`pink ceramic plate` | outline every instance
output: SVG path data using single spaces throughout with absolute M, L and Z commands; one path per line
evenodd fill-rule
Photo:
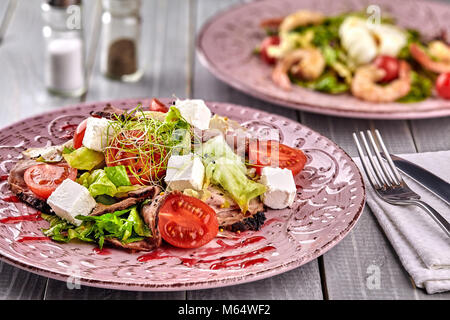
M 289 92 L 278 88 L 271 80 L 272 67 L 265 64 L 252 52 L 265 36 L 259 25 L 263 19 L 281 17 L 300 9 L 318 10 L 326 14 L 336 14 L 344 12 L 366 9 L 368 5 L 379 4 L 382 13 L 389 13 L 395 17 L 399 25 L 409 28 L 419 29 L 424 36 L 429 38 L 434 37 L 446 30 L 449 35 L 450 6 L 440 3 L 431 2 L 378 0 L 373 1 L 357 0 L 332 1 L 324 0 L 261 0 L 234 7 L 213 17 L 204 25 L 197 38 L 197 51 L 201 62 L 218 78 L 237 89 L 261 99 L 300 110 L 338 116 L 383 119 L 407 119 L 437 117 L 450 115 L 450 100 L 443 100 L 434 96 L 420 103 L 391 103 L 379 104 L 362 101 L 348 94 L 338 95 L 330 95 L 296 86 Z
M 271 129 L 279 129 L 282 143 L 303 149 L 309 158 L 306 167 L 297 178 L 298 192 L 292 209 L 266 211 L 267 220 L 260 231 L 235 234 L 230 238 L 217 238 L 204 247 L 193 250 L 176 249 L 167 245 L 151 253 L 134 253 L 112 248 L 99 252 L 90 244 L 73 242 L 65 244 L 48 241 L 19 241 L 25 237 L 42 236 L 40 228 L 49 227 L 46 221 L 29 221 L 13 224 L 0 223 L 0 251 L 1 259 L 20 268 L 48 277 L 63 280 L 79 279 L 82 284 L 113 289 L 153 291 L 199 289 L 238 284 L 268 277 L 293 269 L 318 257 L 338 243 L 354 226 L 364 206 L 365 192 L 360 172 L 349 156 L 331 141 L 306 127 L 289 119 L 248 108 L 224 103 L 207 103 L 213 112 L 237 120 L 251 131 L 263 135 Z M 37 211 L 21 203 L 11 202 L 11 195 L 5 177 L 16 161 L 22 158 L 21 152 L 27 148 L 62 143 L 71 137 L 70 130 L 93 110 L 102 110 L 106 102 L 84 104 L 57 110 L 27 119 L 0 130 L 0 170 L 1 184 L 0 219 L 27 214 L 32 214 Z M 110 103 L 118 107 L 131 108 L 141 102 L 148 106 L 149 100 L 117 100 Z

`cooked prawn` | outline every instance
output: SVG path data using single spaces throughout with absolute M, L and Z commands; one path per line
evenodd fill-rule
M 322 74 L 325 67 L 325 60 L 320 50 L 313 48 L 307 48 L 303 49 L 298 49 L 289 53 L 284 57 L 278 61 L 272 73 L 272 79 L 277 85 L 286 90 L 291 90 L 291 82 L 288 75 L 290 71 L 297 76 L 299 76 L 307 80 L 313 80 L 318 78 Z
M 296 28 L 300 26 L 313 25 L 319 24 L 324 21 L 325 17 L 322 13 L 314 11 L 305 10 L 301 10 L 296 12 L 285 17 L 279 26 L 279 32 L 287 32 Z
M 438 55 L 434 56 L 439 60 L 437 61 L 433 60 L 421 47 L 414 43 L 410 44 L 410 50 L 411 54 L 416 61 L 426 69 L 433 72 L 437 73 L 441 73 L 450 72 L 450 53 L 450 49 L 447 45 L 443 44 L 440 45 L 441 49 L 435 46 L 430 47 L 431 51 Z M 445 45 L 446 51 L 442 50 L 442 46 Z
M 374 102 L 392 102 L 406 95 L 411 90 L 411 82 L 410 67 L 408 63 L 404 61 L 400 61 L 399 72 L 398 78 L 386 85 L 380 85 L 376 83 L 385 76 L 385 71 L 376 67 L 376 66 L 372 64 L 359 67 L 356 71 L 351 86 L 351 90 L 353 95 L 363 100 Z

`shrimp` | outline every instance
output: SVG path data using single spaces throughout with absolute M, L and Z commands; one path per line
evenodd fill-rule
M 298 49 L 287 54 L 285 57 L 278 61 L 272 73 L 272 80 L 279 86 L 285 90 L 291 90 L 291 83 L 288 74 L 290 71 L 294 74 L 308 80 L 313 80 L 318 78 L 322 74 L 325 67 L 325 60 L 320 50 L 313 48 L 307 48 L 303 49 Z
M 410 44 L 410 45 L 410 50 L 411 54 L 416 61 L 426 69 L 433 72 L 437 73 L 441 73 L 450 72 L 450 48 L 446 44 L 442 43 L 438 45 L 430 45 L 430 51 L 433 55 L 433 51 L 436 55 L 435 58 L 440 59 L 437 61 L 433 60 L 421 47 L 414 43 Z M 442 49 L 445 48 L 445 50 Z
M 281 23 L 279 27 L 279 32 L 287 32 L 296 28 L 300 26 L 313 25 L 319 24 L 324 21 L 325 17 L 322 13 L 314 11 L 305 10 L 301 10 L 296 12 L 285 17 Z
M 384 86 L 377 84 L 377 82 L 384 77 L 385 71 L 376 67 L 376 66 L 372 64 L 359 67 L 356 71 L 351 86 L 351 91 L 353 95 L 363 100 L 374 102 L 392 102 L 408 94 L 411 88 L 411 82 L 410 67 L 408 63 L 404 61 L 400 61 L 399 71 L 399 75 L 397 79 Z

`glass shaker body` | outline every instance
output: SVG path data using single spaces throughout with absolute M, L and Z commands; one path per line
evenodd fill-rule
M 102 30 L 101 53 L 101 72 L 108 77 L 117 80 L 128 82 L 134 82 L 139 80 L 143 73 L 141 69 L 140 39 L 141 35 L 140 0 L 103 0 Z
M 44 21 L 43 34 L 45 41 L 46 50 L 45 55 L 45 84 L 49 92 L 57 95 L 69 97 L 77 97 L 82 95 L 86 90 L 85 63 L 85 55 L 84 40 L 81 22 L 81 6 L 77 5 L 73 5 L 69 7 L 51 5 L 50 3 L 44 2 L 41 7 Z

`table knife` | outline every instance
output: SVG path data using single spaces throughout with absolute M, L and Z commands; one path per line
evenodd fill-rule
M 444 201 L 450 206 L 450 184 L 434 174 L 423 168 L 409 161 L 395 155 L 390 155 L 396 167 L 430 191 L 436 195 Z M 383 158 L 385 156 L 382 154 Z

